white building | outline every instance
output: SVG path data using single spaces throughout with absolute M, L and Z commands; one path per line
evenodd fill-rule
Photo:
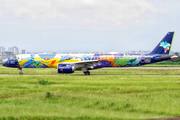
M 12 52 L 15 54 L 19 54 L 19 50 L 18 47 L 14 46 L 13 48 L 12 46 Z
M 5 49 L 2 45 L 0 48 L 0 53 L 5 52 Z

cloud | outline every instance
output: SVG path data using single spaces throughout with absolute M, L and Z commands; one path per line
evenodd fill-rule
M 43 24 L 47 23 L 52 24 L 63 26 L 90 27 L 113 27 L 120 28 L 134 23 L 139 24 L 141 23 L 145 24 L 151 20 L 142 21 L 143 18 L 150 16 L 156 13 L 158 9 L 148 0 L 0 0 L 0 12 L 4 16 L 0 19 L 9 19 L 8 16 L 20 21 L 23 19 L 23 22 L 30 22 L 38 24 Z

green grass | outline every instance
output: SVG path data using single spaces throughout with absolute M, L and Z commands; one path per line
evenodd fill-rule
M 154 63 L 152 64 L 161 65 L 180 65 L 180 61 L 178 62 L 166 61 L 161 62 Z
M 139 67 L 180 67 L 180 62 L 176 62 L 166 61 L 162 61 L 164 62 L 152 63 L 154 64 L 149 64 L 142 66 Z
M 180 69 L 123 69 L 117 68 L 119 69 L 99 69 L 90 71 L 91 73 L 91 75 L 180 75 Z M 24 68 L 23 71 L 24 74 L 27 75 L 55 75 L 64 76 L 64 74 L 59 74 L 57 73 L 57 69 L 51 68 Z M 4 74 L 17 75 L 19 74 L 19 70 L 16 68 L 0 68 L 0 74 Z M 84 76 L 83 72 L 81 71 L 75 71 L 75 73 L 71 74 L 66 74 L 66 76 Z
M 170 76 L 173 75 L 179 75 L 180 70 L 176 69 L 169 70 L 157 69 L 142 69 L 144 70 L 136 69 L 100 69 L 92 71 L 91 70 L 92 76 L 84 76 L 82 72 L 78 71 L 73 74 L 69 74 L 65 75 L 57 73 L 56 69 L 24 69 L 24 74 L 28 74 L 32 76 L 26 76 L 16 75 L 20 72 L 16 69 L 6 68 L 0 68 L 0 74 L 10 74 L 6 76 L 0 76 L 0 119 L 109 119 L 139 119 L 158 118 L 172 116 L 180 116 L 180 101 L 180 76 Z M 142 76 L 144 75 L 163 75 L 161 76 Z M 131 75 L 140 75 L 138 76 L 129 76 Z M 169 76 L 162 76 L 164 75 L 171 75 Z
M 164 76 L 153 77 L 147 76 L 79 76 L 0 76 L 0 110 L 1 110 L 0 114 L 1 118 L 5 118 L 12 119 L 16 118 L 19 119 L 43 119 L 47 118 L 52 119 L 116 119 L 142 119 L 163 117 L 172 116 L 179 116 L 180 107 L 180 101 L 179 103 L 180 95 L 180 77 Z M 42 79 L 51 82 L 51 84 L 43 85 L 38 82 Z
M 162 62 L 160 62 L 146 65 L 140 67 L 180 67 L 180 62 L 164 61 Z

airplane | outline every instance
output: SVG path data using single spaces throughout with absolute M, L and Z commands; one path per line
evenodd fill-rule
M 20 71 L 21 76 L 23 74 L 22 69 L 25 68 L 56 68 L 58 73 L 65 73 L 63 74 L 69 73 L 73 73 L 77 70 L 81 70 L 85 75 L 90 75 L 90 70 L 92 70 L 107 67 L 129 67 L 140 66 L 145 65 L 172 59 L 177 58 L 177 56 L 175 55 L 170 55 L 174 36 L 175 32 L 168 32 L 165 36 L 158 44 L 154 49 L 153 51 L 147 54 L 143 54 L 139 53 L 135 54 L 119 54 L 121 53 L 115 54 L 64 54 L 49 54 L 48 56 L 44 54 L 29 54 L 24 56 L 26 57 L 19 56 L 17 54 L 17 59 L 14 59 L 6 61 L 3 65 L 3 66 L 7 67 L 18 68 Z

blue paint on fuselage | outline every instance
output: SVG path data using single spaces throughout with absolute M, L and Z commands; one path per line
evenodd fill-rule
M 150 64 L 163 61 L 168 60 L 171 58 L 164 59 L 162 60 L 157 58 L 167 56 L 167 54 L 146 54 L 145 56 L 141 57 L 140 65 L 143 65 Z
M 86 61 L 91 60 L 91 56 L 83 56 L 83 61 Z
M 19 67 L 18 60 L 16 59 L 12 59 L 14 60 L 9 60 L 4 63 L 3 64 L 4 67 L 8 67 L 17 68 Z
M 22 68 L 28 68 L 26 67 L 31 65 L 30 69 L 31 68 L 37 68 L 34 66 L 36 65 L 32 66 L 33 63 L 40 63 L 42 61 L 35 61 L 34 58 L 26 59 L 29 60 L 25 63 L 24 63 Z
M 127 65 L 132 66 L 139 66 L 143 65 L 150 64 L 154 63 L 159 62 L 170 59 L 171 58 L 163 59 L 164 60 L 158 59 L 160 57 L 167 56 L 167 54 L 130 54 L 130 56 L 134 56 L 134 60 L 132 57 L 132 59 L 127 61 Z M 24 63 L 22 68 L 36 68 L 36 66 L 31 64 L 35 63 L 39 63 L 42 61 L 36 61 L 32 58 L 34 57 L 32 55 L 31 57 L 25 64 Z M 4 63 L 3 66 L 8 67 L 18 68 L 19 67 L 18 60 L 16 59 L 12 60 L 9 60 Z M 104 60 L 102 61 L 101 61 L 99 65 L 95 65 L 94 68 L 95 69 L 106 67 L 110 67 L 112 66 L 111 63 L 105 60 Z M 94 60 L 98 60 L 100 56 L 104 55 L 108 55 L 106 54 L 98 54 L 94 55 L 94 56 L 90 58 L 91 57 L 84 57 L 86 56 L 82 57 L 85 58 L 84 61 L 88 61 L 90 59 Z M 121 54 L 118 54 L 114 55 L 118 59 L 123 59 L 124 56 L 126 58 L 127 55 Z M 62 61 L 72 58 L 69 56 L 65 56 L 60 60 Z M 43 64 L 40 68 L 46 68 L 47 66 Z M 112 55 L 114 54 L 110 54 Z
M 67 56 L 62 57 L 60 61 L 61 62 L 66 61 L 64 60 L 69 60 L 71 57 L 67 55 Z

